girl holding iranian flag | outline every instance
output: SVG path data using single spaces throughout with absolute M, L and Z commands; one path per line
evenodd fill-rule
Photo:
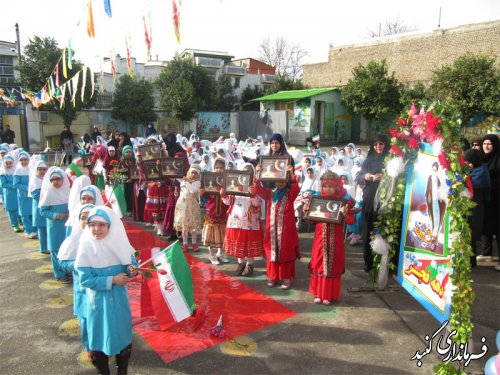
M 103 206 L 96 206 L 91 210 L 87 219 L 87 226 L 81 235 L 80 242 L 76 255 L 75 266 L 82 287 L 87 289 L 87 304 L 85 311 L 89 353 L 93 364 L 101 374 L 109 374 L 108 356 L 115 354 L 118 374 L 127 374 L 128 365 L 132 349 L 132 323 L 130 306 L 126 285 L 137 272 L 135 268 L 134 250 L 129 242 L 124 226 L 118 215 L 110 208 Z

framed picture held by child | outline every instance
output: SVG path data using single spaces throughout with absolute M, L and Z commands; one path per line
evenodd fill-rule
M 227 169 L 224 173 L 224 187 L 225 193 L 229 195 L 233 195 L 250 196 L 249 189 L 253 183 L 253 173 L 248 171 L 227 171 Z
M 85 154 L 81 156 L 82 162 L 84 167 L 89 167 L 93 164 L 92 163 L 93 154 Z
M 287 167 L 290 161 L 289 157 L 275 156 L 260 156 L 260 167 L 259 180 L 265 182 L 284 182 L 288 181 Z
M 314 196 L 311 200 L 308 210 L 304 218 L 305 220 L 335 224 L 340 224 L 343 220 L 343 215 L 340 209 L 345 205 L 346 201 L 339 199 L 330 199 L 322 198 Z
M 143 162 L 145 178 L 147 180 L 159 180 L 161 177 L 159 164 L 155 161 L 148 161 L 150 162 Z
M 184 171 L 184 163 L 182 159 L 173 157 L 170 157 L 161 159 L 160 163 L 161 169 L 161 178 L 180 178 L 184 177 L 186 171 Z
M 140 169 L 138 165 L 136 164 L 130 164 L 128 168 L 128 178 L 135 181 L 140 179 Z
M 201 185 L 201 189 L 204 189 L 206 194 L 219 194 L 220 190 L 224 187 L 224 173 L 206 172 L 202 172 L 200 177 Z
M 161 145 L 159 144 L 150 144 L 148 145 L 144 145 L 138 146 L 138 150 L 140 154 L 140 161 L 144 161 L 155 160 L 161 159 L 162 154 L 161 153 Z

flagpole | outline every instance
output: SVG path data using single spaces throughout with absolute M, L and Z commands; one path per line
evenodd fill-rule
M 150 261 L 158 255 L 159 254 L 156 254 L 154 255 L 145 261 L 139 264 L 138 268 L 141 268 L 142 266 Z M 166 248 L 163 250 L 161 251 L 164 251 L 168 249 L 174 245 L 178 242 L 180 241 L 178 240 L 177 240 L 174 242 Z

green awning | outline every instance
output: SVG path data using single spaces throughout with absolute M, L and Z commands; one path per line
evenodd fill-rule
M 291 100 L 297 100 L 306 98 L 310 97 L 335 90 L 338 90 L 335 88 L 319 88 L 317 89 L 297 90 L 283 91 L 257 98 L 250 100 L 250 102 L 261 101 L 270 101 Z

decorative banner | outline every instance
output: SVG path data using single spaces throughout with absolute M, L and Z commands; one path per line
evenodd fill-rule
M 148 31 L 148 26 L 146 21 L 146 17 L 144 16 L 143 15 L 143 20 L 145 36 L 145 40 L 147 48 L 147 60 L 149 60 L 150 59 L 152 42 L 152 38 L 150 28 Z M 151 27 L 151 22 L 149 22 L 149 26 Z
M 104 5 L 105 11 L 108 17 L 112 18 L 112 14 L 110 0 L 104 0 Z
M 414 163 L 409 165 L 404 207 L 403 220 L 398 271 L 398 282 L 441 323 L 449 319 L 452 292 L 453 288 L 450 276 L 452 272 L 451 257 L 448 251 L 451 239 L 449 235 L 449 219 L 446 209 L 448 187 L 446 183 L 446 175 L 438 161 L 438 154 L 434 153 L 430 145 L 424 143 Z
M 94 22 L 93 18 L 92 5 L 91 0 L 88 0 L 88 4 L 87 23 L 87 32 L 90 38 L 95 39 L 95 35 Z
M 180 13 L 179 11 L 176 3 L 175 0 L 172 0 L 173 12 L 173 24 L 176 37 L 178 44 L 180 44 Z

